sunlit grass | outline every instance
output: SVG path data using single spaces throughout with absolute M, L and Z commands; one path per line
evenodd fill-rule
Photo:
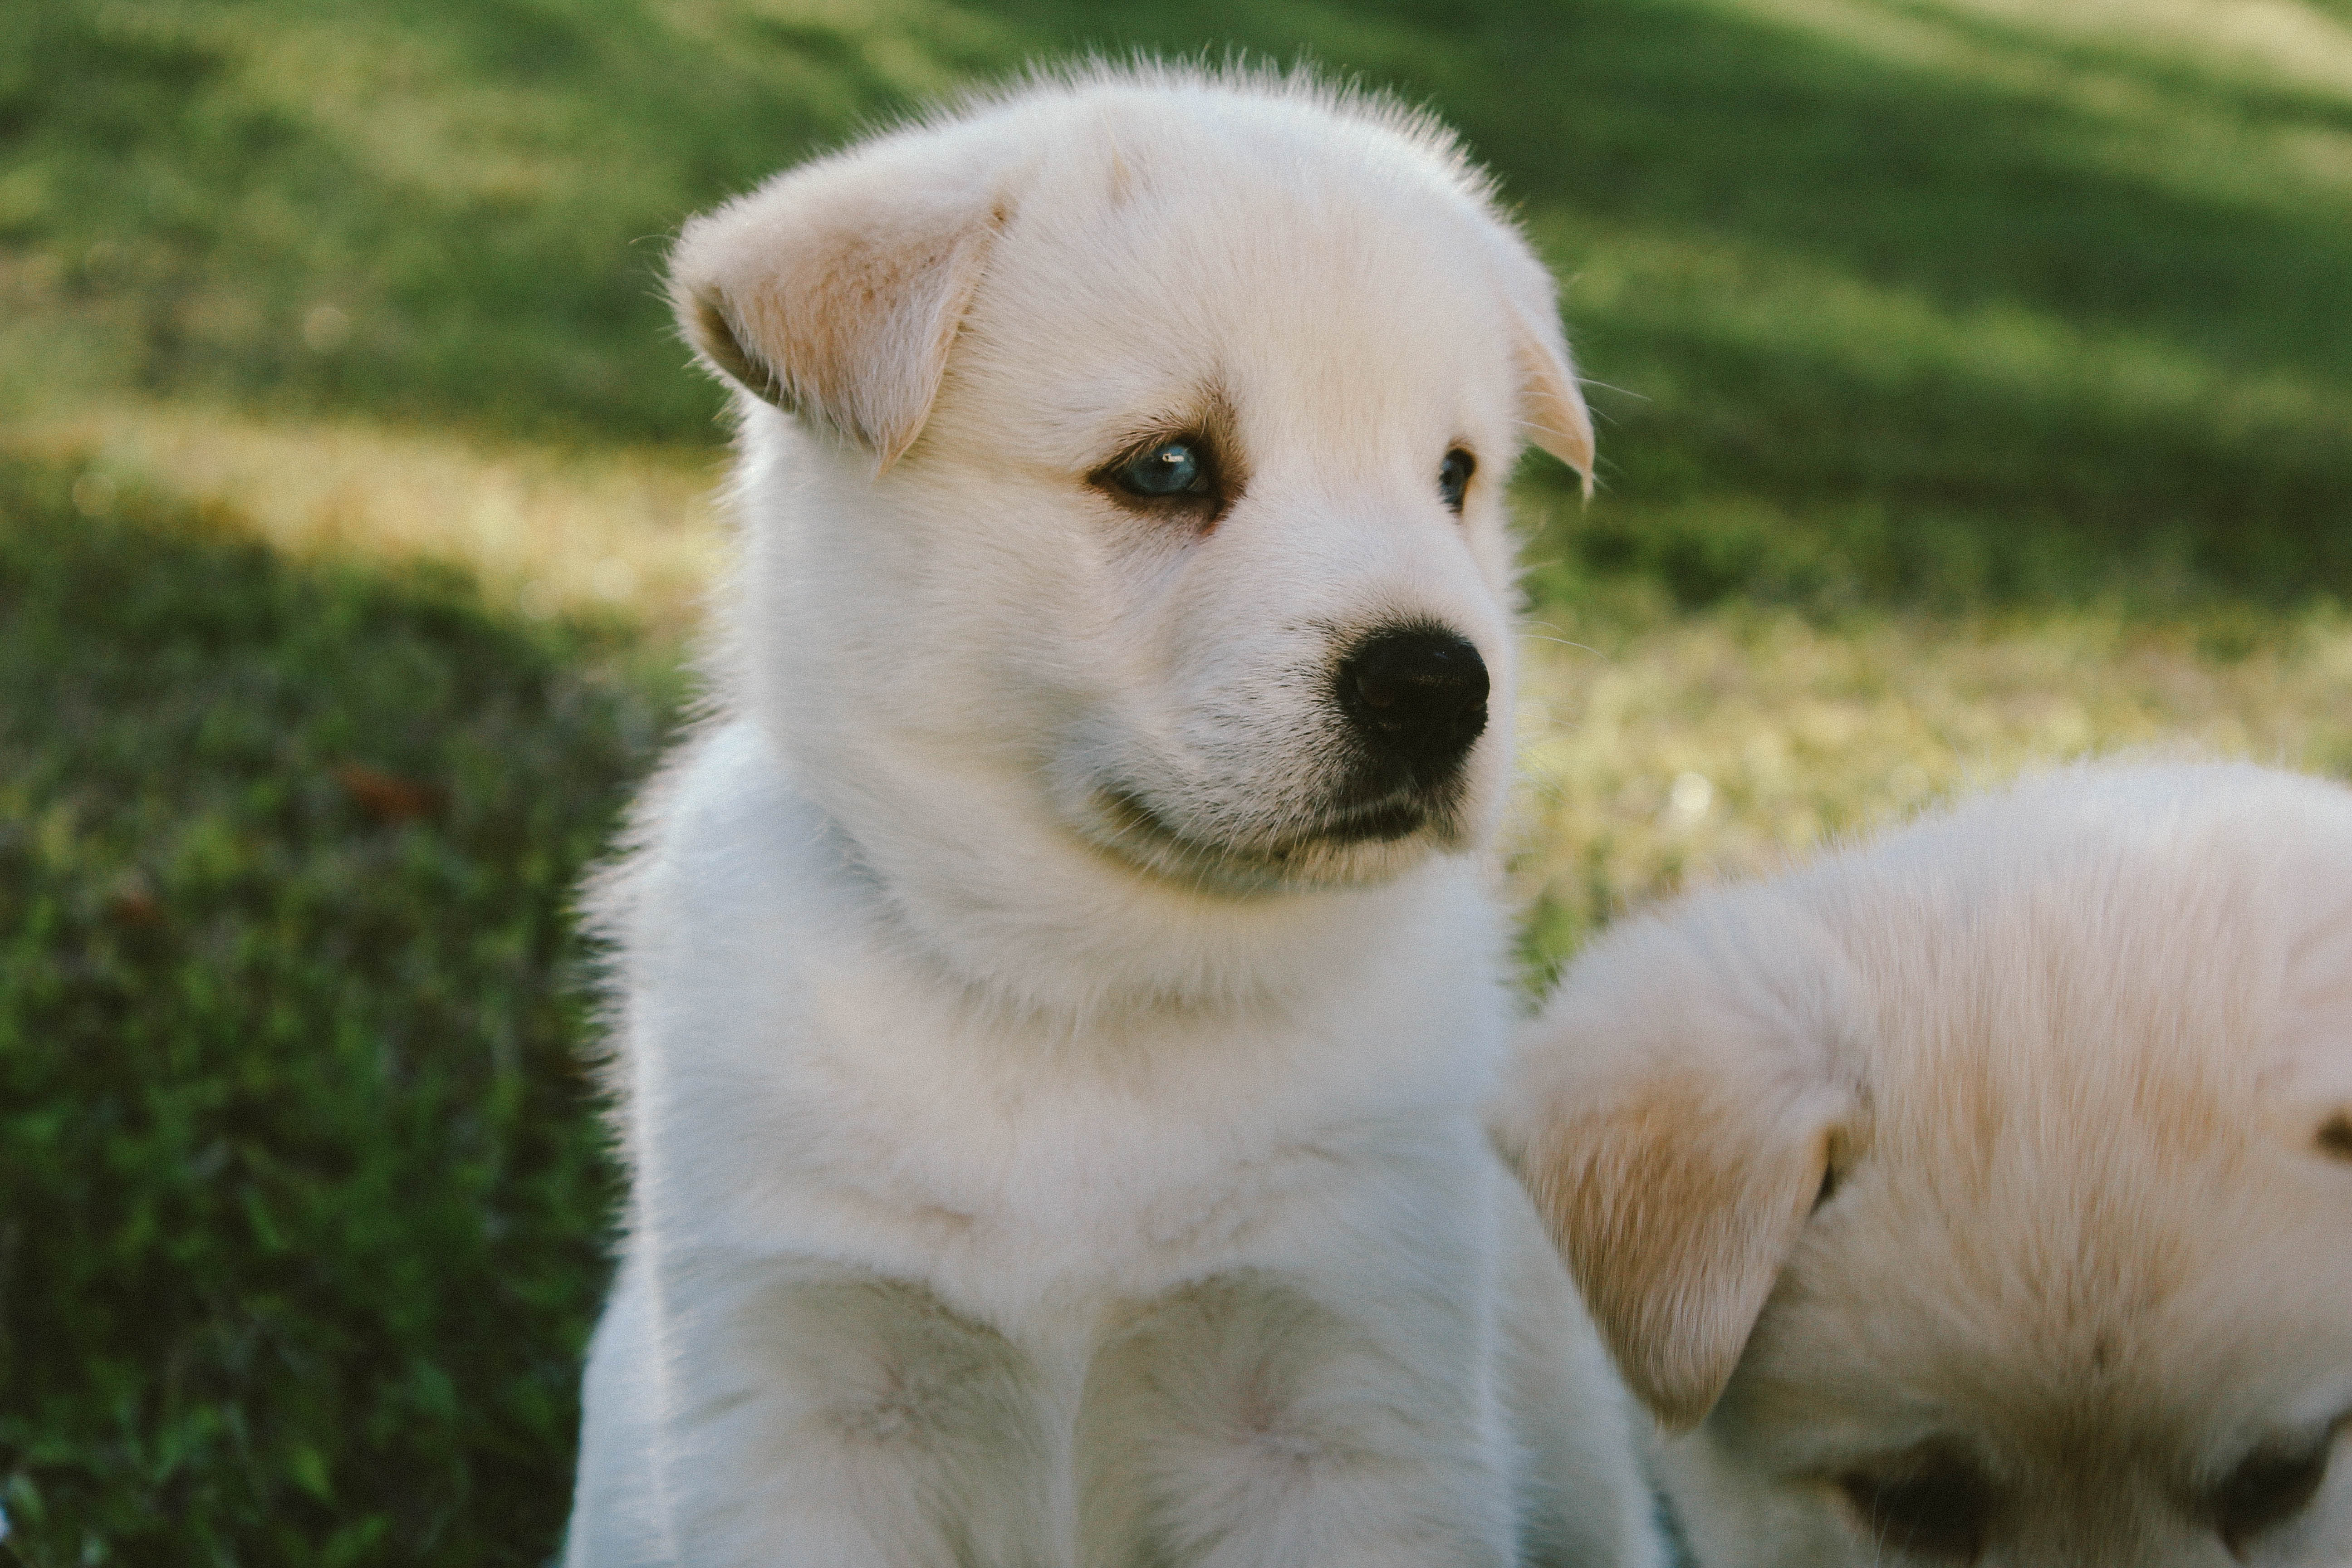
M 1799 615 L 1737 607 L 1674 617 L 1636 595 L 1560 629 L 1589 647 L 1568 647 L 1546 626 L 1529 639 L 1519 721 L 1524 746 L 1513 885 L 1528 913 L 1527 958 L 1539 975 L 1605 921 L 1695 882 L 1776 868 L 1836 837 L 1876 827 L 1958 791 L 1996 783 L 2025 769 L 2122 750 L 2194 751 L 2340 773 L 2352 769 L 2352 619 L 2328 609 L 2275 621 L 2227 606 L 2153 621 L 2094 607 L 2027 616 L 1854 614 L 1828 625 Z
M 0 113 L 32 128 L 0 184 L 0 417 L 47 418 L 58 389 L 132 388 L 299 411 L 328 407 L 598 442 L 709 442 L 715 399 L 667 333 L 656 280 L 665 241 L 686 214 L 932 94 L 1088 48 L 1313 58 L 1425 101 L 1464 129 L 1565 279 L 1567 314 L 1601 416 L 1610 509 L 1547 542 L 1576 566 L 1665 575 L 1686 604 L 1738 593 L 1961 603 L 2158 578 L 2176 566 L 2202 582 L 2284 599 L 2314 584 L 2352 592 L 2352 21 L 2311 0 L 1488 0 L 1471 6 L 1176 0 L 579 0 L 565 6 L 368 5 L 331 16 L 280 0 L 62 1 L 0 17 L 0 49 L 27 63 L 0 85 Z
M 2074 46 L 2133 63 L 2158 66 L 2233 85 L 2294 89 L 2340 98 L 2352 97 L 2352 22 L 2310 0 L 1730 0 L 1733 5 L 1753 13 L 1801 19 L 1841 39 L 1857 38 L 1882 47 L 1895 47 L 1901 20 L 1914 20 L 1931 31 L 1939 24 L 1993 21 L 2023 39 Z M 1925 31 L 1909 35 L 1912 48 L 1927 48 Z
M 1940 614 L 1854 607 L 1827 615 L 1735 604 L 1684 613 L 1655 585 L 1624 581 L 1530 613 L 1519 714 L 1522 783 L 1514 826 L 1513 893 L 1528 914 L 1528 959 L 1539 974 L 1605 920 L 1696 880 L 1769 868 L 1838 834 L 1868 829 L 1952 792 L 2040 764 L 2130 747 L 2188 747 L 2337 771 L 2352 766 L 2352 620 L 2324 607 L 2272 616 L 2223 602 L 2150 616 L 2108 605 Z M 674 658 L 689 639 L 728 548 L 710 503 L 719 467 L 697 453 L 576 451 L 343 420 L 287 422 L 117 400 L 12 434 L 8 445 L 80 466 L 76 504 L 101 513 L 118 490 L 135 486 L 188 498 L 211 518 L 298 556 L 393 564 L 441 561 L 480 579 L 491 605 L 534 617 L 585 614 L 630 623 L 656 658 Z
M 115 399 L 59 412 L 0 433 L 0 447 L 47 460 L 74 459 L 86 470 L 77 503 L 101 511 L 111 491 L 140 484 L 184 496 L 292 555 L 438 561 L 459 566 L 478 580 L 490 605 L 541 620 L 561 614 L 625 615 L 658 643 L 676 643 L 690 630 L 722 558 L 722 537 L 710 501 L 720 461 L 709 453 L 639 448 L 571 448 L 475 439 L 440 430 L 404 430 L 356 419 L 270 420 L 214 409 Z

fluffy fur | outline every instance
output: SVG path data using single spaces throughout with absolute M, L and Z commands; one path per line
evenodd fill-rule
M 1401 624 L 1447 627 L 1481 654 L 1507 716 L 1512 621 L 1500 487 L 1525 432 L 1585 469 L 1591 447 L 1544 274 L 1442 130 L 1387 103 L 1294 82 L 1143 70 L 1047 80 L 805 166 L 686 228 L 673 263 L 679 317 L 707 361 L 737 385 L 741 455 L 732 493 L 746 557 L 728 605 L 720 713 L 650 797 L 635 852 L 602 900 L 616 951 L 621 1116 L 633 1170 L 625 1256 L 589 1366 L 570 1564 L 1169 1565 L 1649 1563 L 1654 1552 L 1622 1396 L 1564 1270 L 1481 1127 L 1507 1018 L 1489 844 L 1510 761 L 1507 730 L 1490 727 L 1444 785 L 1360 801 L 1333 669 L 1367 630 Z M 1105 480 L 1129 454 L 1178 432 L 1216 447 L 1219 487 L 1171 510 Z M 1459 518 L 1438 493 L 1439 465 L 1457 447 L 1477 461 Z
M 1579 960 L 1522 1048 L 1509 1141 L 1570 1256 L 1623 1372 L 1670 1430 L 1661 1462 L 1699 1559 L 1708 1568 L 1958 1562 L 2053 1568 L 2342 1563 L 2352 1559 L 2352 1463 L 2336 1452 L 2352 1418 L 2352 795 L 2330 784 L 2240 764 L 2091 766 L 2032 781 L 1769 884 L 1708 893 L 1619 930 Z

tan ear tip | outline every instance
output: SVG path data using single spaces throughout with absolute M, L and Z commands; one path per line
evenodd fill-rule
M 1649 1352 L 1627 1358 L 1633 1363 L 1622 1366 L 1629 1387 L 1665 1431 L 1680 1434 L 1697 1427 L 1713 1409 L 1729 1383 L 1737 1358 L 1703 1357 L 1677 1340 L 1661 1338 L 1658 1330 L 1667 1325 L 1655 1325 L 1643 1338 Z
M 714 285 L 688 290 L 681 288 L 677 302 L 680 320 L 696 346 L 717 358 L 712 345 L 733 338 L 732 329 L 726 320 L 721 296 Z
M 1616 1320 L 1617 1333 L 1603 1331 L 1627 1387 L 1664 1430 L 1678 1435 L 1696 1428 L 1717 1406 L 1732 1379 L 1745 1349 L 1745 1332 L 1730 1331 L 1720 1312 L 1664 1310 L 1655 1301 L 1635 1309 L 1635 1321 Z
M 1589 410 L 1580 393 L 1576 398 L 1574 421 L 1562 437 L 1562 459 L 1578 475 L 1581 498 L 1589 503 L 1597 489 L 1597 441 Z
M 1570 380 L 1564 375 L 1540 377 L 1531 390 L 1531 406 L 1520 427 L 1530 441 L 1578 474 L 1581 496 L 1589 501 L 1596 488 L 1597 445 L 1589 413 Z
M 1588 503 L 1597 491 L 1596 458 L 1593 444 L 1589 433 L 1573 430 L 1563 431 L 1548 426 L 1538 426 L 1535 443 L 1570 468 L 1578 478 L 1580 499 Z
M 1668 1436 L 1680 1436 L 1696 1430 L 1713 1408 L 1714 1401 L 1700 1402 L 1661 1398 L 1636 1389 L 1637 1394 L 1659 1428 Z
M 781 406 L 786 405 L 785 388 L 773 368 L 744 344 L 726 308 L 723 293 L 714 283 L 690 288 L 682 278 L 677 284 L 680 321 L 690 341 L 710 364 L 760 398 Z

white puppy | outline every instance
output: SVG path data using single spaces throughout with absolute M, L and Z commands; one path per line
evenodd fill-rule
M 1442 130 L 1386 102 L 1271 80 L 1103 71 L 1029 89 L 812 163 L 688 226 L 675 256 L 675 298 L 697 347 L 738 386 L 742 458 L 732 494 L 748 555 L 730 606 L 721 714 L 652 796 L 638 851 L 605 897 L 617 952 L 622 1114 L 633 1180 L 625 1260 L 592 1354 L 569 1563 L 722 1566 L 1643 1563 L 1654 1552 L 1623 1401 L 1563 1268 L 1481 1127 L 1509 1016 L 1488 844 L 1510 768 L 1511 588 L 1501 489 L 1524 433 L 1585 469 L 1591 439 L 1541 269 Z
M 1661 1460 L 1698 1559 L 1710 1567 L 1968 1563 L 2039 1568 L 2144 1568 L 2352 1563 L 2352 795 L 2327 783 L 2242 765 L 2092 766 L 2038 779 L 1767 885 L 1709 894 L 1616 931 L 1579 961 L 1527 1046 L 1512 1140 L 1631 1383 L 1671 1428 Z

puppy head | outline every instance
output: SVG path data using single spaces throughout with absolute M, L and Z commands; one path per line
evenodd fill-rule
M 1761 889 L 1705 897 L 1595 945 L 1526 1044 L 1509 1139 L 1632 1384 L 1669 1427 L 1696 1428 L 1664 1452 L 1695 1542 L 1708 1563 L 2338 1563 L 2352 1551 L 2352 796 L 2310 780 L 2223 766 L 2084 770 L 2025 786 Z
M 748 459 L 740 494 L 754 539 L 739 655 L 751 700 L 842 790 L 834 806 L 1002 839 L 1024 812 L 1133 872 L 1222 889 L 1381 880 L 1425 853 L 1483 841 L 1507 773 L 1511 597 L 1501 489 L 1525 435 L 1590 475 L 1592 441 L 1541 269 L 1441 130 L 1390 105 L 1294 82 L 1107 71 L 1033 89 L 805 168 L 688 227 L 674 264 L 680 318 L 708 363 L 742 389 Z M 915 799 L 917 752 L 956 774 L 955 800 Z

